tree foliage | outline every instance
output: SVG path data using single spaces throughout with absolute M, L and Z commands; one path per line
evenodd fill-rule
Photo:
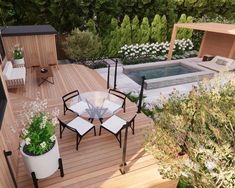
M 203 15 L 207 15 L 211 17 L 220 15 L 229 18 L 235 18 L 235 4 L 234 0 L 217 0 L 213 1 L 201 0 L 142 0 L 139 1 L 135 0 L 62 0 L 64 1 L 52 0 L 48 1 L 42 0 L 22 0 L 18 1 L 14 0 L 5 0 L 0 2 L 0 25 L 25 24 L 40 24 L 51 23 L 59 32 L 69 32 L 76 27 L 83 29 L 86 22 L 90 19 L 95 19 L 101 35 L 107 34 L 106 26 L 107 27 L 113 17 L 121 20 L 125 15 L 129 15 L 132 20 L 136 14 L 140 20 L 144 17 L 152 18 L 156 15 L 154 14 L 165 15 L 168 21 L 168 26 L 169 30 L 182 13 L 195 17 L 202 17 Z
M 144 17 L 140 26 L 140 29 L 138 39 L 138 43 L 141 44 L 149 42 L 150 36 L 150 28 L 149 21 L 147 17 Z
M 132 42 L 133 44 L 137 44 L 138 43 L 139 29 L 140 25 L 139 27 L 139 21 L 138 16 L 135 16 L 132 21 L 131 26 L 131 30 Z
M 72 59 L 79 61 L 84 61 L 88 59 L 94 58 L 97 54 L 101 46 L 100 41 L 97 35 L 95 35 L 92 33 L 88 31 L 81 31 L 77 28 L 75 28 L 67 38 L 67 39 L 64 44 L 64 49 L 67 55 Z
M 178 29 L 177 35 L 177 39 L 191 39 L 193 31 L 194 30 L 189 29 L 185 29 L 179 28 L 181 29 Z M 179 19 L 178 23 L 191 23 L 193 22 L 193 18 L 190 16 L 187 17 L 186 14 L 182 14 Z
M 128 44 L 128 45 L 132 43 L 131 36 L 131 26 L 130 19 L 128 15 L 125 15 L 125 16 L 122 22 L 120 29 L 120 42 L 118 46 L 120 46 L 120 47 L 126 44 Z

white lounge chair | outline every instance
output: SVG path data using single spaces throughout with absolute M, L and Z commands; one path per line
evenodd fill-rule
M 223 57 L 219 56 L 214 57 L 211 61 L 204 61 L 197 64 L 204 67 L 218 72 L 231 71 L 235 70 L 235 60 L 233 59 Z
M 14 88 L 23 87 L 25 86 L 26 78 L 26 68 L 24 66 L 16 68 L 15 69 L 10 61 L 7 61 L 7 62 L 3 70 L 3 77 L 6 83 L 8 89 L 9 88 Z

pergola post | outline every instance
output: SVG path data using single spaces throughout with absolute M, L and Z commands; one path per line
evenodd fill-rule
M 177 34 L 177 29 L 179 28 L 175 25 L 174 25 L 171 37 L 170 45 L 168 53 L 167 60 L 171 60 L 173 53 L 174 45 Z

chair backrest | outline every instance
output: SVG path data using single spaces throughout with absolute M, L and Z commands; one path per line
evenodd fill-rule
M 69 126 L 58 118 L 57 118 L 60 124 L 61 125 L 66 128 L 67 128 L 72 131 L 75 132 L 77 132 L 77 130 Z
M 65 106 L 67 107 L 67 106 L 66 102 L 75 97 L 78 97 L 79 95 L 79 91 L 77 90 L 75 90 L 63 96 L 62 99 L 64 103 Z
M 123 99 L 124 101 L 126 98 L 126 94 L 120 91 L 113 89 L 109 89 L 109 93 Z

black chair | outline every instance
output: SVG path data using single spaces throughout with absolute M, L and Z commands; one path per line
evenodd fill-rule
M 122 140 L 121 136 L 121 132 L 125 125 L 127 125 L 132 129 L 132 133 L 134 136 L 135 119 L 136 115 L 137 117 L 137 112 L 131 119 L 129 122 L 128 120 L 128 122 L 121 118 L 115 115 L 114 115 L 108 119 L 100 126 L 99 135 L 101 135 L 101 129 L 103 128 L 114 135 L 119 143 L 121 149 L 121 140 Z
M 86 102 L 82 101 L 81 100 L 79 95 L 79 91 L 78 90 L 74 90 L 76 91 L 73 91 L 67 94 L 62 97 L 64 109 L 64 116 L 68 110 L 72 112 L 78 114 L 76 115 L 80 115 L 85 112 L 85 111 L 88 107 Z M 76 100 L 72 102 L 74 102 L 75 103 L 71 105 L 67 104 L 72 100 Z
M 123 101 L 123 102 L 121 106 L 123 109 L 125 114 L 126 108 L 125 110 L 126 106 L 126 98 L 127 98 L 126 94 L 122 92 L 115 89 L 109 89 L 109 93 L 116 96 L 117 97 L 121 98 Z
M 94 129 L 94 134 L 96 137 L 96 131 L 95 126 L 91 123 L 79 117 L 76 117 L 76 118 L 69 122 L 70 123 L 65 123 L 58 118 L 60 126 L 60 138 L 62 138 L 62 134 L 65 128 L 66 128 L 76 133 L 76 148 L 78 151 L 78 146 L 81 140 L 90 130 Z

